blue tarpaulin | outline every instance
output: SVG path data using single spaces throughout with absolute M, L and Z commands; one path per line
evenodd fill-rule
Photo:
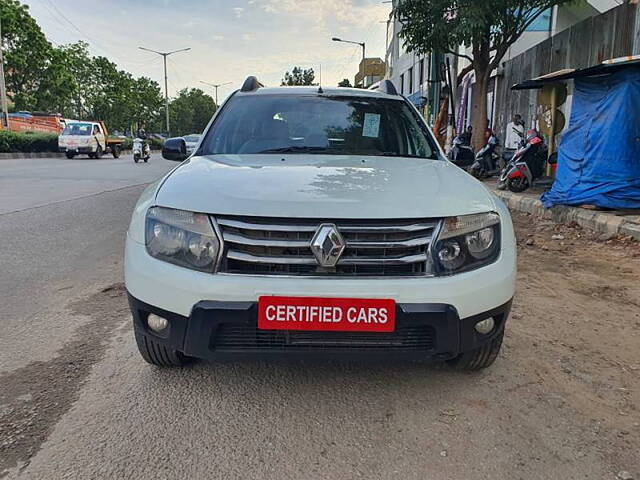
M 576 78 L 570 124 L 563 136 L 558 155 L 558 168 L 555 181 L 551 189 L 542 196 L 543 205 L 548 208 L 556 204 L 573 205 L 589 204 L 607 208 L 640 208 L 640 68 L 628 68 L 615 73 L 593 77 Z

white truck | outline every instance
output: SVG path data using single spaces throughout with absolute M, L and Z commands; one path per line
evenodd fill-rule
M 68 122 L 58 138 L 58 144 L 60 152 L 65 153 L 67 158 L 71 159 L 80 154 L 86 154 L 91 158 L 101 158 L 104 153 L 111 153 L 114 158 L 119 158 L 122 149 L 123 139 L 109 136 L 106 126 L 102 121 L 97 122 L 87 121 L 75 121 Z
M 289 357 L 325 356 L 387 361 L 394 357 L 445 362 L 456 368 L 475 370 L 492 365 L 500 350 L 514 292 L 516 275 L 516 244 L 510 215 L 505 205 L 475 179 L 447 160 L 417 110 L 385 80 L 376 91 L 311 87 L 265 88 L 252 76 L 230 97 L 210 121 L 196 150 L 189 157 L 182 137 L 165 141 L 163 157 L 184 162 L 144 191 L 133 213 L 126 240 L 125 277 L 138 348 L 144 360 L 159 366 L 179 366 L 194 358 Z

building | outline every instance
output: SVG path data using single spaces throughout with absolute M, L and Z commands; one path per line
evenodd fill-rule
M 380 81 L 384 78 L 386 70 L 385 62 L 380 57 L 375 57 L 371 58 L 364 58 L 359 65 L 359 70 L 354 79 L 354 85 L 359 87 L 368 88 L 375 83 Z
M 420 108 L 428 123 L 433 123 L 439 107 L 441 91 L 444 85 L 443 68 L 446 56 L 436 53 L 425 55 L 418 55 L 405 49 L 400 34 L 402 26 L 391 14 L 387 22 L 386 78 L 392 81 L 398 90 Z M 571 27 L 585 19 L 601 14 L 619 5 L 619 0 L 588 0 L 558 7 L 543 13 L 511 47 L 503 59 L 505 63 L 553 36 L 556 33 Z M 491 84 L 488 101 L 490 122 L 494 121 L 496 105 L 494 99 L 500 72 L 496 70 Z M 466 66 L 466 61 L 450 55 L 450 59 L 452 80 L 457 79 L 457 72 Z M 467 102 L 466 107 L 469 111 L 471 104 L 471 94 L 465 96 Z M 473 91 L 473 74 L 469 74 L 471 79 L 469 88 Z M 392 0 L 392 6 L 396 7 L 398 0 Z M 469 120 L 470 112 L 463 116 Z M 462 52 L 468 49 L 461 47 Z

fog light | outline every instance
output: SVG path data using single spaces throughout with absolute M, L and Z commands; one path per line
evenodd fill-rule
M 163 318 L 153 314 L 149 314 L 147 319 L 147 323 L 150 329 L 156 332 L 160 332 L 165 329 L 168 325 L 168 321 Z
M 485 334 L 485 335 L 491 332 L 494 328 L 495 324 L 494 319 L 491 317 L 477 323 L 475 326 L 476 331 L 481 334 Z

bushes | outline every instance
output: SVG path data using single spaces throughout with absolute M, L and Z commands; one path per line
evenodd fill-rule
M 153 137 L 155 138 L 147 138 L 147 142 L 150 146 L 152 150 L 161 150 L 164 142 L 160 139 Z M 123 148 L 125 150 L 131 150 L 133 142 L 133 138 L 128 137 L 124 139 Z
M 18 152 L 27 153 L 58 152 L 58 134 L 31 132 L 15 132 L 4 130 L 0 130 L 0 153 L 11 153 Z M 157 138 L 151 138 L 147 140 L 153 150 L 158 150 L 162 149 L 163 141 Z M 126 138 L 122 148 L 127 150 L 132 148 L 132 138 Z
M 50 133 L 28 132 L 16 132 L 0 130 L 0 152 L 4 153 L 19 152 L 27 153 L 40 152 L 58 152 L 58 135 Z

